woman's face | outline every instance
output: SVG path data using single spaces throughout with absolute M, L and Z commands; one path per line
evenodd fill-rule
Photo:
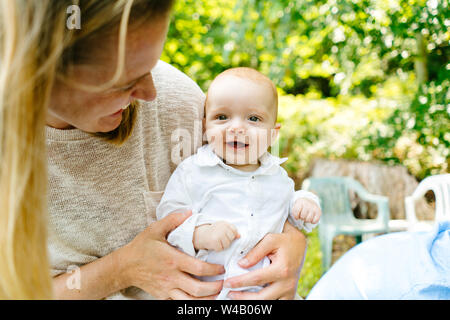
M 118 127 L 122 119 L 122 111 L 135 99 L 150 101 L 156 98 L 156 92 L 152 77 L 150 72 L 156 64 L 162 52 L 169 21 L 169 17 L 160 17 L 135 29 L 130 29 L 127 35 L 124 71 L 119 81 L 112 88 L 98 92 L 89 92 L 57 80 L 52 90 L 47 119 L 47 125 L 59 129 L 67 129 L 76 128 L 91 133 L 112 131 Z M 101 85 L 109 81 L 113 76 L 116 70 L 117 60 L 118 36 L 114 35 L 104 39 L 103 43 L 98 43 L 98 47 L 92 49 L 92 57 L 89 64 L 76 65 L 72 68 L 71 81 L 78 83 L 92 85 Z

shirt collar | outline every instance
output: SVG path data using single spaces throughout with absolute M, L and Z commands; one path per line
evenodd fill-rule
M 227 169 L 229 168 L 238 172 L 241 173 L 247 174 L 246 172 L 240 171 L 233 168 L 225 164 L 213 151 L 210 145 L 207 144 L 198 149 L 197 154 L 195 159 L 195 163 L 200 166 L 214 166 L 219 165 Z M 284 163 L 288 158 L 280 158 L 273 155 L 266 151 L 259 159 L 261 165 L 253 174 L 271 174 L 275 173 L 280 164 Z M 248 174 L 252 174 L 250 171 Z

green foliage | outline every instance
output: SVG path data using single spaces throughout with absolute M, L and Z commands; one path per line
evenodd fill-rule
M 449 38 L 448 0 L 352 0 L 301 0 L 297 1 L 283 0 L 270 1 L 252 0 L 218 0 L 213 2 L 188 0 L 181 0 L 176 5 L 174 19 L 169 34 L 165 59 L 176 65 L 199 82 L 204 90 L 212 78 L 224 69 L 236 66 L 251 66 L 270 76 L 278 86 L 288 93 L 305 93 L 314 87 L 327 96 L 348 93 L 372 95 L 376 84 L 381 83 L 400 69 L 404 72 L 413 71 L 417 60 L 425 58 L 424 54 L 432 53 L 446 60 L 445 53 Z M 428 74 L 433 78 L 442 67 L 442 63 L 431 67 Z M 317 83 L 304 80 L 315 78 Z
M 227 56 L 227 52 L 223 47 L 230 41 L 228 36 L 223 27 L 238 17 L 233 11 L 235 1 L 220 0 L 212 2 L 208 1 L 186 0 L 176 1 L 175 10 L 162 59 L 177 67 L 191 77 L 205 90 L 210 82 L 216 75 L 230 66 Z
M 320 245 L 318 233 L 318 229 L 316 227 L 311 233 L 307 235 L 308 239 L 308 243 L 305 260 L 303 266 L 300 276 L 297 292 L 301 297 L 306 298 L 312 288 L 322 275 L 323 271 L 322 270 L 321 261 L 322 255 L 320 249 Z
M 421 86 L 413 98 L 411 103 L 398 106 L 387 120 L 380 126 L 372 126 L 372 134 L 368 137 L 370 142 L 364 148 L 365 152 L 370 153 L 373 158 L 385 161 L 389 163 L 400 163 L 407 167 L 410 172 L 420 179 L 430 175 L 448 172 L 449 166 L 450 135 L 449 131 L 450 125 L 450 82 L 447 68 L 447 76 L 425 84 Z
M 448 172 L 450 143 L 450 31 L 450 14 L 448 0 L 275 0 L 271 1 L 255 0 L 178 0 L 176 6 L 162 59 L 174 65 L 192 78 L 206 91 L 213 78 L 221 72 L 231 67 L 246 66 L 257 69 L 270 77 L 280 90 L 279 121 L 282 125 L 278 147 L 282 156 L 288 156 L 289 160 L 284 165 L 290 175 L 300 183 L 307 173 L 308 166 L 314 157 L 357 159 L 365 161 L 380 160 L 388 164 L 402 164 L 419 179 L 434 174 Z M 321 274 L 317 234 L 309 236 L 310 244 L 301 279 L 300 294 L 304 297 Z
M 312 159 L 316 158 L 341 159 L 350 159 L 366 161 L 381 160 L 389 164 L 401 163 L 412 173 L 419 178 L 448 171 L 450 118 L 448 117 L 449 107 L 438 102 L 443 100 L 440 95 L 448 95 L 448 90 L 443 93 L 443 86 L 434 86 L 430 84 L 427 88 L 427 94 L 416 96 L 409 91 L 415 86 L 414 79 L 390 79 L 380 91 L 382 95 L 368 98 L 363 95 L 345 96 L 322 99 L 314 98 L 312 94 L 306 95 L 281 95 L 279 101 L 279 122 L 281 123 L 280 136 L 277 147 L 282 157 L 289 157 L 284 166 L 289 174 L 297 180 L 298 184 L 305 178 Z M 395 95 L 390 96 L 389 91 L 395 91 Z M 403 92 L 402 96 L 397 94 Z
M 378 159 L 392 164 L 401 163 L 420 179 L 428 175 L 447 171 L 449 162 L 449 85 L 450 25 L 448 0 L 326 0 L 272 1 L 250 0 L 219 0 L 212 2 L 201 0 L 178 0 L 163 58 L 191 76 L 205 91 L 213 77 L 229 67 L 250 66 L 268 75 L 286 94 L 302 94 L 299 102 L 287 107 L 293 115 L 287 125 L 291 130 L 281 142 L 282 148 L 293 160 L 288 164 L 291 172 L 296 173 L 304 168 L 312 156 L 337 157 L 365 160 Z M 352 115 L 354 123 L 346 126 L 346 113 Z M 314 105 L 314 110 L 302 107 L 309 104 Z M 304 97 L 315 97 L 310 102 Z M 377 111 L 369 112 L 373 108 Z

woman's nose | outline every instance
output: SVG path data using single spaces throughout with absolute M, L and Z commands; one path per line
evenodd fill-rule
M 151 101 L 155 99 L 157 94 L 156 89 L 154 85 L 153 79 L 151 74 L 148 75 L 148 76 L 140 80 L 136 86 L 136 88 L 132 91 L 131 95 L 134 99 L 138 99 L 147 101 Z

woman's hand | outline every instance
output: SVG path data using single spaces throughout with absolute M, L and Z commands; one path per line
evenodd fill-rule
M 136 237 L 132 242 L 120 249 L 119 258 L 122 264 L 125 286 L 136 286 L 158 299 L 187 299 L 204 298 L 208 299 L 215 298 L 222 288 L 223 281 L 205 282 L 196 279 L 191 275 L 202 276 L 212 276 L 224 273 L 224 268 L 220 265 L 210 264 L 194 258 L 170 246 L 166 240 L 167 235 L 191 215 L 191 211 L 184 213 L 173 213 L 163 219 L 153 223 Z
M 293 299 L 295 296 L 300 272 L 306 251 L 306 239 L 304 235 L 286 221 L 283 234 L 268 234 L 252 249 L 240 263 L 241 267 L 246 268 L 251 267 L 266 256 L 271 260 L 271 264 L 267 267 L 253 271 L 243 275 L 227 279 L 223 285 L 232 288 L 237 288 L 247 286 L 262 286 L 268 284 L 265 288 L 256 293 L 248 292 L 233 291 L 227 296 L 233 299 L 251 299 L 258 300 Z

